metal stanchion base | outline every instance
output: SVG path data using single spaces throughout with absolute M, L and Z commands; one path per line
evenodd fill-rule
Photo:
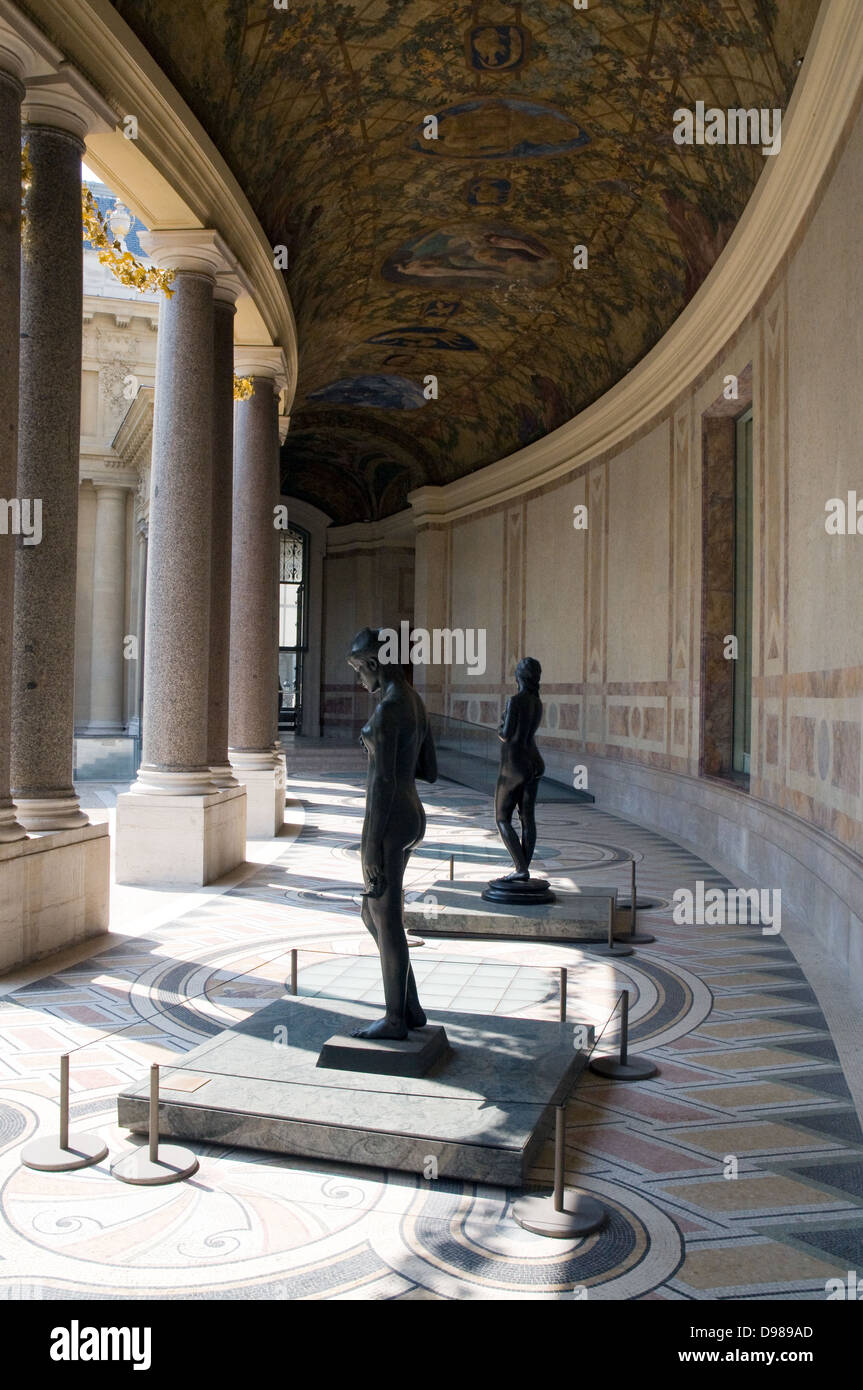
M 425 946 L 426 943 L 424 939 L 411 934 L 406 934 L 406 939 L 408 947 L 416 947 Z
M 625 944 L 626 938 L 615 939 L 614 945 L 609 946 L 606 942 L 595 944 L 590 944 L 590 949 L 600 955 L 617 956 L 627 956 L 633 953 L 633 947 L 629 945 Z
M 30 1169 L 55 1172 L 75 1170 L 101 1162 L 108 1154 L 108 1148 L 98 1136 L 86 1133 L 70 1135 L 68 1148 L 61 1147 L 60 1136 L 56 1134 L 35 1139 L 22 1150 L 22 1163 Z
M 514 1219 L 524 1228 L 536 1234 L 563 1239 L 587 1236 L 605 1224 L 608 1212 L 597 1200 L 585 1192 L 578 1189 L 568 1188 L 564 1190 L 562 1212 L 555 1209 L 553 1192 L 542 1194 L 529 1194 L 521 1197 L 513 1205 L 512 1212 Z
M 191 1177 L 198 1170 L 199 1161 L 191 1151 L 178 1145 L 160 1143 L 157 1162 L 151 1162 L 147 1144 L 115 1161 L 111 1168 L 112 1176 L 124 1182 L 135 1185 L 163 1185 Z
M 633 945 L 654 943 L 657 939 L 653 934 L 644 932 L 638 930 L 634 933 L 627 933 L 623 938 L 624 941 Z
M 592 1072 L 607 1078 L 634 1081 L 648 1079 L 657 1074 L 659 1069 L 656 1065 L 642 1057 L 629 1057 L 625 1063 L 620 1061 L 619 1057 L 607 1056 L 590 1061 L 589 1068 Z

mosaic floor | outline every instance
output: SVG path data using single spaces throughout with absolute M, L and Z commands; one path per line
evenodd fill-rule
M 137 1142 L 116 1127 L 115 1095 L 155 1060 L 163 1064 L 283 993 L 292 947 L 298 947 L 301 994 L 379 1001 L 376 956 L 358 921 L 362 780 L 355 759 L 345 757 L 325 776 L 321 756 L 301 755 L 288 785 L 298 829 L 276 858 L 227 891 L 54 973 L 46 973 L 0 996 L 0 1298 L 118 1298 L 567 1299 L 800 1299 L 825 1299 L 825 1280 L 863 1268 L 863 1136 L 833 1042 L 814 992 L 782 937 L 763 936 L 757 928 L 673 926 L 669 899 L 676 887 L 728 886 L 719 872 L 668 840 L 586 805 L 543 806 L 535 867 L 557 884 L 628 885 L 630 853 L 638 860 L 638 893 L 658 901 L 639 921 L 658 938 L 628 958 L 609 960 L 588 947 L 430 939 L 411 953 L 426 1008 L 557 1018 L 559 965 L 569 966 L 569 1016 L 606 1029 L 597 1051 L 613 1049 L 616 1024 L 607 1022 L 623 986 L 632 992 L 631 1043 L 661 1067 L 656 1079 L 633 1086 L 584 1075 L 567 1108 L 567 1178 L 600 1197 L 611 1214 L 606 1228 L 582 1242 L 550 1241 L 523 1231 L 511 1217 L 512 1191 L 407 1175 L 315 1164 L 211 1145 L 197 1146 L 200 1170 L 189 1182 L 155 1189 L 131 1188 L 111 1179 L 108 1161 L 88 1170 L 50 1176 L 20 1166 L 21 1143 L 57 1128 L 58 1055 L 71 1050 L 72 1128 L 101 1133 L 114 1158 Z M 456 856 L 455 876 L 484 881 L 505 865 L 486 799 L 447 782 L 425 792 L 428 838 L 411 862 L 406 892 L 420 897 Z M 532 1180 L 550 1182 L 551 1148 L 547 1145 Z

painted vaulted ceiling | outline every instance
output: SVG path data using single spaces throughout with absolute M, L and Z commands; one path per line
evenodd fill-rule
M 415 0 L 265 0 L 114 0 L 115 6 L 166 71 L 232 167 L 274 245 L 288 247 L 287 280 L 298 324 L 301 374 L 283 458 L 283 487 L 345 522 L 381 517 L 405 507 L 408 491 L 425 483 L 445 483 L 517 450 L 563 424 L 622 377 L 668 328 L 700 285 L 729 237 L 765 164 L 760 145 L 676 144 L 674 111 L 683 107 L 785 108 L 817 14 L 819 0 L 594 0 L 578 10 L 570 0 L 457 3 Z M 575 246 L 587 248 L 587 266 L 574 267 Z

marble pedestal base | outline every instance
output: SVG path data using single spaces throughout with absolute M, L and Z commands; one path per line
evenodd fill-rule
M 412 1030 L 405 1040 L 364 1039 L 348 1035 L 334 1035 L 324 1043 L 317 1063 L 318 1067 L 393 1076 L 423 1077 L 445 1058 L 451 1050 L 444 1027 L 430 1023 L 422 1028 Z
M 267 768 L 248 767 L 241 762 L 232 760 L 231 764 L 234 776 L 246 790 L 247 814 L 246 834 L 249 839 L 272 838 L 279 833 L 284 822 L 286 777 L 283 757 Z
M 551 940 L 577 940 L 595 942 L 607 939 L 609 915 L 621 916 L 615 912 L 617 889 L 609 887 L 587 887 L 576 890 L 554 889 L 555 899 L 552 903 L 516 905 L 485 900 L 483 882 L 439 880 L 417 900 L 405 904 L 405 928 L 422 936 L 510 937 Z M 628 928 L 628 915 L 625 923 L 621 918 L 617 929 L 624 933 Z
M 34 961 L 77 942 L 108 931 L 110 872 L 110 847 L 107 823 L 43 832 L 9 843 L 0 843 L 0 972 Z
M 530 878 L 526 880 L 513 880 L 505 877 L 488 882 L 481 896 L 488 901 L 513 905 L 517 907 L 551 903 L 555 901 L 555 895 L 551 890 L 548 880 L 537 878 Z
M 244 787 L 235 785 L 206 795 L 173 795 L 155 792 L 121 794 L 117 800 L 115 876 L 118 883 L 147 885 L 158 884 L 195 887 L 212 882 L 245 861 L 246 835 L 246 796 Z
M 323 1045 L 334 1033 L 345 1034 L 380 1015 L 380 1008 L 336 1000 L 290 996 L 266 1006 L 183 1056 L 176 1066 L 164 1069 L 160 1087 L 159 1123 L 162 1136 L 232 1145 L 319 1160 L 397 1169 L 428 1177 L 432 1159 L 440 1176 L 520 1187 L 551 1122 L 553 1105 L 570 1093 L 588 1055 L 572 1046 L 583 1026 L 590 1048 L 593 1030 L 590 1026 L 436 1010 L 431 1023 L 444 1025 L 453 1052 L 433 1073 L 420 1079 L 318 1068 L 317 1059 Z M 142 1133 L 147 1127 L 148 1082 L 122 1092 L 118 1099 L 118 1124 Z

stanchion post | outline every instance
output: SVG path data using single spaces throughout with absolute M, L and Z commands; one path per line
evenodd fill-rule
M 150 1186 L 169 1184 L 193 1175 L 198 1169 L 198 1159 L 189 1149 L 173 1144 L 160 1145 L 159 1122 L 159 1087 L 160 1069 L 158 1063 L 151 1063 L 150 1070 L 147 1125 L 148 1144 L 125 1154 L 112 1165 L 111 1172 L 114 1177 L 128 1184 Z
M 556 1106 L 555 1123 L 554 1187 L 553 1191 L 554 1211 L 562 1213 L 564 1210 L 564 1179 L 565 1157 L 565 1107 L 562 1103 Z
M 633 856 L 630 861 L 631 865 L 631 923 L 630 934 L 634 937 L 636 933 L 637 907 L 636 866 L 635 856 Z
M 559 967 L 559 1019 L 562 1023 L 566 1021 L 567 1013 L 568 971 L 567 967 Z
M 67 1151 L 69 1147 L 69 1091 L 70 1087 L 69 1074 L 69 1053 L 60 1056 L 60 1148 Z
M 524 1228 L 536 1234 L 563 1239 L 571 1239 L 586 1236 L 599 1229 L 607 1219 L 607 1211 L 595 1198 L 585 1191 L 565 1186 L 565 1101 L 555 1104 L 554 1166 L 553 1187 L 551 1194 L 524 1194 L 513 1205 L 513 1218 Z
M 628 944 L 626 938 L 616 939 L 614 935 L 616 895 L 608 899 L 608 924 L 607 943 L 598 944 L 593 948 L 601 954 L 619 957 L 633 954 L 633 947 Z
M 629 1000 L 629 991 L 625 988 L 622 992 L 621 1009 L 620 1062 L 621 1066 L 626 1066 L 628 1062 L 628 1022 Z
M 628 1054 L 629 1012 L 629 989 L 621 990 L 619 1001 L 621 1006 L 620 1045 L 619 1056 L 607 1056 L 594 1059 L 589 1063 L 589 1069 L 595 1073 L 612 1080 L 634 1081 L 649 1079 L 657 1074 L 659 1069 L 655 1064 L 640 1056 L 630 1059 Z
M 108 1147 L 98 1135 L 88 1133 L 73 1135 L 70 1143 L 69 1124 L 70 1094 L 70 1054 L 60 1055 L 59 1133 L 35 1138 L 23 1148 L 21 1157 L 23 1165 L 34 1170 L 56 1172 L 70 1171 L 97 1163 L 108 1156 Z
M 449 880 L 453 882 L 454 876 L 454 857 L 452 854 L 449 859 Z
M 151 1164 L 158 1164 L 159 1130 L 158 1106 L 159 1102 L 159 1065 L 153 1062 L 150 1069 L 150 1084 L 148 1122 L 149 1160 Z
M 296 996 L 298 992 L 298 950 L 294 948 L 291 952 L 290 981 L 290 991 L 292 995 Z
M 630 927 L 627 939 L 632 943 L 643 944 L 648 944 L 655 941 L 656 937 L 650 933 L 637 931 L 637 905 L 636 860 L 635 855 L 631 853 L 630 862 L 631 896 L 630 913 Z

